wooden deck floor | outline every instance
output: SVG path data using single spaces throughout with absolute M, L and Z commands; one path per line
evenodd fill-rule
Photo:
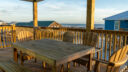
M 34 60 L 30 60 L 32 61 L 27 62 L 29 61 L 25 61 L 24 66 L 30 69 L 34 72 L 43 72 L 43 67 L 42 69 L 41 61 L 37 60 L 39 61 L 36 63 L 34 63 Z M 13 56 L 13 52 L 11 48 L 8 48 L 4 49 L 0 49 L 0 61 L 4 61 L 2 60 L 6 61 L 10 59 L 14 59 L 11 57 Z M 82 66 L 76 66 L 78 67 L 73 68 L 75 67 L 71 67 L 72 72 L 86 72 L 86 68 Z M 46 68 L 49 70 L 44 72 L 51 72 L 51 69 L 50 68 Z M 103 70 L 106 70 L 102 68 L 102 71 L 100 72 L 106 72 Z M 102 67 L 105 67 L 105 65 L 102 65 Z M 127 72 L 128 72 L 128 70 L 124 71 Z

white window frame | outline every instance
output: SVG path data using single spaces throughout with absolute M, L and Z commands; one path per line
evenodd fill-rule
M 115 21 L 114 24 L 114 30 L 118 30 L 116 31 L 120 30 L 120 21 Z

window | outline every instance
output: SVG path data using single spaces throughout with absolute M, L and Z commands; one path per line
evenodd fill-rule
M 120 21 L 115 21 L 114 28 L 114 30 L 119 30 L 120 26 Z

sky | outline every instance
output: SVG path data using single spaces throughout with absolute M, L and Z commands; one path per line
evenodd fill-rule
M 87 0 L 46 0 L 39 3 L 38 4 L 38 20 L 43 21 L 53 20 L 59 23 L 64 24 L 85 24 L 86 22 L 86 10 Z M 32 9 L 32 3 L 30 2 L 26 2 L 18 0 L 1 0 L 0 9 L 0 20 L 2 20 L 6 22 L 28 22 L 33 20 Z M 104 24 L 104 22 L 103 18 L 111 16 L 128 10 L 128 0 L 96 0 L 95 9 L 95 24 Z

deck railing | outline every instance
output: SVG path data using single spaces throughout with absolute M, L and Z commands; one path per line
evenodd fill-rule
M 98 37 L 97 46 L 95 47 L 100 48 L 101 48 L 101 51 L 100 52 L 95 54 L 95 56 L 99 59 L 109 60 L 110 57 L 113 53 L 114 52 L 119 48 L 120 48 L 128 43 L 128 38 L 127 40 L 128 34 L 128 32 L 122 31 L 117 31 L 101 30 L 93 30 L 91 31 L 97 33 Z M 51 39 L 56 40 L 63 41 L 63 35 L 64 33 L 69 31 L 73 33 L 73 43 L 76 44 L 83 44 L 84 37 L 86 30 L 81 28 L 53 28 L 45 27 L 41 27 L 41 38 L 44 39 Z M 16 27 L 16 33 L 15 35 L 15 28 L 12 26 L 2 26 L 4 27 L 0 27 L 0 48 L 1 48 L 11 47 L 11 42 L 15 42 L 16 40 L 16 34 L 17 34 L 21 31 L 23 30 L 27 30 L 28 31 L 33 32 L 33 28 L 31 27 Z
M 7 26 L 0 26 L 0 48 L 4 48 L 11 47 L 12 42 L 14 42 L 14 36 L 15 34 L 14 35 L 15 31 L 14 28 L 15 30 L 15 26 L 11 25 L 12 26 L 8 25 L 10 26 L 5 25 Z
M 91 31 L 97 33 L 98 37 L 97 48 L 101 48 L 101 51 L 95 55 L 98 57 L 96 58 L 100 59 L 109 60 L 110 56 L 119 48 L 120 48 L 128 43 L 127 36 L 128 38 L 128 32 L 122 31 L 117 31 L 101 30 L 93 30 Z M 42 38 L 45 39 L 51 39 L 58 40 L 62 41 L 63 39 L 63 34 L 68 31 L 72 32 L 74 34 L 73 37 L 73 43 L 76 44 L 83 44 L 84 37 L 83 37 L 86 31 L 85 29 L 75 28 L 48 28 L 42 27 L 41 30 L 42 28 L 41 32 L 42 30 Z

